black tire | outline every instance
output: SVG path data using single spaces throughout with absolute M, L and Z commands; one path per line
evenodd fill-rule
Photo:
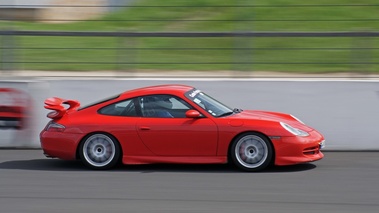
M 113 167 L 118 163 L 121 156 L 121 152 L 119 143 L 113 136 L 100 133 L 96 133 L 88 136 L 84 139 L 80 145 L 79 150 L 79 154 L 80 158 L 84 165 L 92 169 L 101 170 L 109 169 Z
M 251 172 L 260 171 L 266 168 L 270 165 L 273 158 L 273 148 L 270 141 L 264 135 L 257 133 L 246 133 L 239 136 L 234 140 L 230 150 L 230 156 L 234 164 L 235 165 L 242 170 Z

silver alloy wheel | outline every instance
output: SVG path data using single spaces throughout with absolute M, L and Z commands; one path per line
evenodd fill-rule
M 235 155 L 236 159 L 243 167 L 251 169 L 260 167 L 261 165 L 265 163 L 268 157 L 268 148 L 266 143 L 261 137 L 254 135 L 247 135 L 238 140 L 238 141 L 235 147 Z
M 115 156 L 116 150 L 116 148 L 114 142 L 111 138 L 106 135 L 102 134 L 94 134 L 85 140 L 82 151 L 85 159 L 89 164 L 95 167 L 100 168 L 106 166 L 111 163 Z

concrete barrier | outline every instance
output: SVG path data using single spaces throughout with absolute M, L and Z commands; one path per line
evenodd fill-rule
M 43 99 L 52 96 L 78 100 L 84 105 L 127 90 L 152 85 L 174 83 L 192 85 L 206 92 L 227 105 L 244 109 L 252 109 L 284 112 L 292 114 L 323 133 L 326 138 L 326 150 L 379 150 L 379 145 L 377 137 L 379 114 L 379 82 L 370 80 L 324 80 L 300 79 L 296 80 L 284 79 L 275 80 L 269 79 L 263 80 L 241 79 L 143 79 L 85 79 L 77 80 L 57 78 L 51 78 L 47 82 L 19 83 L 12 83 L 27 88 L 33 97 L 35 110 L 33 115 L 35 126 L 30 132 L 8 142 L 0 141 L 0 146 L 38 146 L 38 132 L 49 122 L 45 115 L 49 112 L 43 108 Z M 2 135 L 6 131 L 0 131 Z

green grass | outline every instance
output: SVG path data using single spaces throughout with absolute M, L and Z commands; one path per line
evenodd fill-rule
M 41 37 L 19 36 L 14 38 L 18 48 L 15 52 L 15 60 L 23 63 L 16 63 L 17 69 L 34 70 L 120 70 L 143 69 L 170 70 L 225 70 L 307 72 L 344 72 L 348 71 L 361 72 L 379 72 L 379 38 L 126 38 L 72 37 Z M 0 28 L 7 29 L 10 25 L 13 29 L 24 30 L 67 31 L 107 31 L 130 32 L 188 32 L 266 31 L 280 32 L 303 31 L 307 32 L 330 31 L 377 31 L 379 27 L 379 6 L 375 0 L 321 0 L 314 2 L 295 0 L 263 0 L 259 1 L 237 0 L 230 1 L 214 0 L 167 0 L 163 1 L 137 0 L 135 6 L 180 6 L 178 7 L 134 7 L 122 9 L 95 20 L 67 23 L 11 22 L 0 22 Z M 226 7 L 231 5 L 257 5 L 253 7 Z M 1 48 L 3 55 L 8 53 L 8 49 Z M 371 3 L 375 6 L 363 6 Z M 248 21 L 232 21 L 234 20 L 250 20 Z M 348 6 L 358 4 L 362 6 Z

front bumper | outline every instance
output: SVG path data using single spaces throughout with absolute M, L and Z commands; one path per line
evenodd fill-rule
M 320 150 L 325 146 L 325 142 L 324 138 L 321 134 L 316 131 L 311 131 L 313 132 L 309 132 L 309 136 L 305 137 L 296 136 L 286 137 L 282 137 L 272 140 L 275 148 L 275 165 L 291 165 L 296 164 L 316 161 L 321 159 L 325 156 Z

